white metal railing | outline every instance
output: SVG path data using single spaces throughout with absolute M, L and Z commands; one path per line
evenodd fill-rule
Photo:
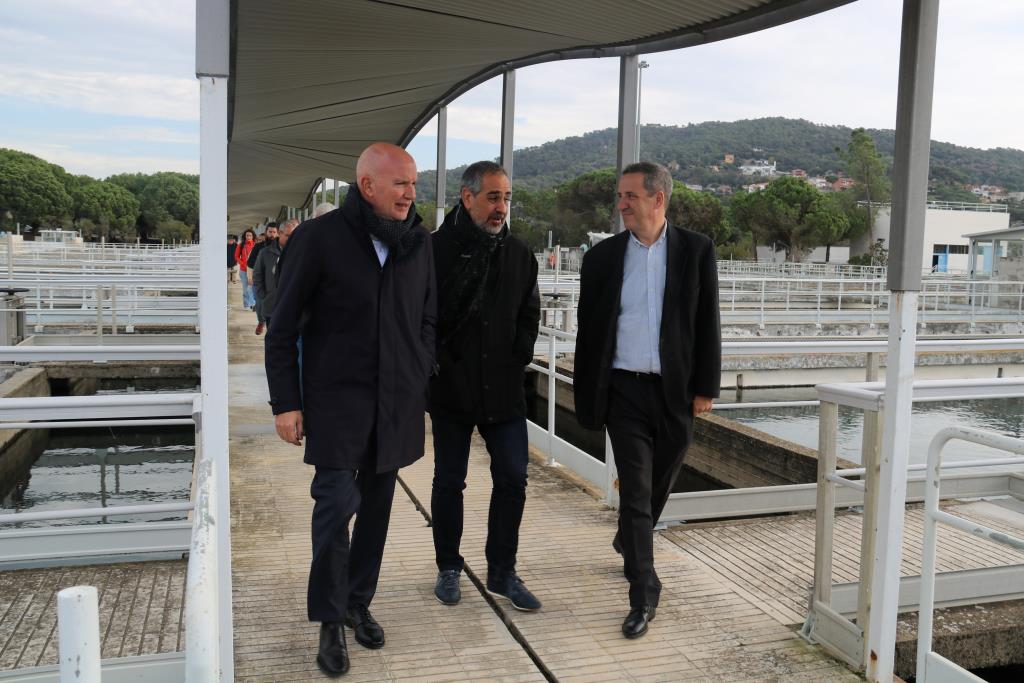
M 546 358 L 546 366 L 535 362 L 527 366 L 546 378 L 547 406 L 547 428 L 528 421 L 530 444 L 547 454 L 549 463 L 566 466 L 600 489 L 610 503 L 614 497 L 614 462 L 610 472 L 604 462 L 557 435 L 557 398 L 559 385 L 573 386 L 573 377 L 557 369 L 558 355 L 574 352 L 576 335 L 557 328 L 541 326 L 534 356 Z M 674 522 L 733 516 L 812 510 L 816 504 L 816 484 L 800 484 L 671 494 L 661 521 Z M 818 340 L 780 341 L 753 339 L 749 340 L 729 340 L 722 343 L 722 352 L 725 357 L 837 354 L 865 354 L 868 377 L 878 371 L 878 357 L 888 349 L 886 340 Z M 918 353 L 958 353 L 1009 351 L 1024 351 L 1024 338 L 962 339 L 931 339 L 918 342 Z M 873 428 L 871 415 L 879 410 L 879 390 L 885 386 L 878 382 L 849 385 L 820 385 L 819 392 L 847 392 L 847 398 L 838 398 L 829 394 L 831 401 L 847 401 L 862 395 L 871 401 L 865 429 Z M 995 495 L 1009 486 L 1001 481 L 986 481 L 964 477 L 958 490 L 961 495 Z M 797 406 L 818 406 L 820 400 L 755 403 L 715 403 L 715 412 L 735 409 L 766 409 Z M 931 396 L 942 396 L 944 389 L 933 389 L 930 382 L 917 383 L 918 400 L 940 400 Z M 1015 396 L 1024 391 L 1024 380 L 1001 380 L 1004 387 L 1012 385 L 1003 396 Z M 910 482 L 912 500 L 923 499 L 922 480 L 915 479 Z M 961 380 L 964 387 L 986 387 L 992 380 Z M 840 497 L 840 506 L 856 504 L 846 497 Z M 612 449 L 605 439 L 606 462 Z M 979 388 L 979 397 L 995 396 Z M 864 441 L 872 440 L 867 433 Z
M 723 324 L 755 324 L 762 329 L 771 324 L 812 324 L 819 328 L 828 323 L 866 324 L 871 328 L 887 322 L 890 293 L 883 277 L 805 277 L 769 276 L 752 273 L 719 273 L 720 312 Z M 944 276 L 924 278 L 918 297 L 918 325 L 925 330 L 929 325 L 946 322 L 965 323 L 973 327 L 979 322 L 991 322 L 1024 324 L 1024 281 L 969 279 Z M 571 332 L 580 285 L 578 275 L 561 271 L 539 275 L 538 282 L 545 305 L 542 310 L 548 316 L 565 316 L 570 326 L 558 325 Z
M 892 552 L 890 548 L 877 548 L 880 458 L 885 386 L 882 382 L 818 385 L 817 390 L 820 403 L 819 416 L 818 477 L 816 487 L 816 520 L 814 585 L 809 613 L 802 632 L 805 637 L 822 645 L 836 656 L 857 667 L 867 668 L 869 653 L 868 617 L 871 610 L 886 608 L 872 603 L 873 559 L 876 553 Z M 862 533 L 855 621 L 849 619 L 833 604 L 832 557 L 835 508 L 850 497 L 838 495 L 842 489 L 853 492 L 863 505 Z M 1024 397 L 1024 378 L 918 381 L 913 384 L 913 402 L 1010 398 Z M 839 405 L 863 410 L 862 467 L 836 471 Z M 950 469 L 1019 465 L 1015 461 L 1004 459 L 976 459 L 945 464 L 943 468 Z M 908 479 L 907 501 L 924 498 L 931 492 L 931 484 L 925 481 L 924 491 L 910 491 L 917 479 Z M 978 601 L 994 598 L 983 581 L 966 595 Z M 972 495 L 959 487 L 942 494 L 948 496 Z M 907 472 L 921 472 L 925 465 L 910 465 Z M 1011 493 L 1013 487 L 1008 487 L 1002 494 Z
M 67 546 L 47 553 L 34 552 L 37 559 L 51 560 L 132 552 L 189 551 L 184 612 L 186 651 L 153 659 L 132 657 L 103 660 L 102 671 L 121 671 L 129 668 L 141 680 L 152 674 L 156 680 L 183 680 L 196 683 L 218 680 L 220 667 L 221 616 L 226 606 L 230 614 L 230 593 L 219 590 L 219 568 L 231 562 L 217 542 L 218 509 L 216 496 L 218 475 L 215 459 L 202 450 L 202 401 L 199 393 L 120 396 L 55 397 L 0 400 L 0 429 L 52 428 L 56 426 L 101 427 L 128 424 L 195 424 L 194 499 L 186 502 L 19 513 L 0 515 L 0 525 L 33 521 L 149 513 L 192 512 L 192 521 L 184 523 L 189 531 L 185 545 L 166 543 L 159 530 L 171 524 L 179 528 L 183 523 L 150 522 L 112 527 L 77 527 L 76 531 L 96 529 L 96 539 L 79 548 Z M 100 642 L 94 588 L 79 586 L 63 592 L 59 598 L 60 662 L 60 681 L 100 681 Z M 6 555 L 29 534 L 53 543 L 53 531 L 67 534 L 67 528 L 0 531 L 0 546 Z M 146 544 L 139 546 L 111 545 L 108 536 L 129 527 L 143 527 Z M 139 414 L 173 416 L 188 415 L 187 419 L 170 417 L 135 420 L 120 419 Z M 80 418 L 67 423 L 53 422 L 53 418 L 69 417 L 71 413 Z M 55 680 L 47 670 L 36 670 L 41 680 Z M 88 663 L 88 667 L 65 667 L 66 662 Z
M 1024 550 L 1024 539 L 1019 538 L 949 513 L 939 509 L 939 498 L 943 447 L 952 440 L 962 440 L 1024 456 L 1024 440 L 966 427 L 950 427 L 939 431 L 932 440 L 928 448 L 926 494 L 924 510 L 924 528 L 918 626 L 916 679 L 922 683 L 962 682 L 967 683 L 981 679 L 932 650 L 933 613 L 935 598 L 937 539 L 938 524 L 943 523 L 976 536 Z M 1003 464 L 1024 464 L 1024 457 L 1000 459 Z

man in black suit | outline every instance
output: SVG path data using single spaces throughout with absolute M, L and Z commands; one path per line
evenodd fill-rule
M 398 469 L 417 460 L 424 452 L 425 388 L 433 366 L 436 307 L 435 277 L 430 239 L 415 210 L 416 166 L 411 156 L 395 145 L 376 143 L 364 150 L 357 163 L 356 180 L 341 208 L 308 221 L 292 234 L 287 247 L 287 267 L 281 268 L 272 326 L 266 337 L 266 367 L 277 434 L 285 441 L 299 446 L 306 439 L 305 462 L 316 467 L 313 483 L 312 554 L 307 603 L 309 621 L 321 622 L 318 664 L 329 675 L 341 675 L 350 668 L 343 625 L 353 627 L 356 640 L 369 649 L 384 646 L 384 631 L 367 609 L 376 591 Z M 300 372 L 296 344 L 302 319 L 303 361 Z M 350 542 L 348 524 L 356 516 Z
M 618 209 L 627 230 L 589 249 L 582 264 L 574 374 L 574 389 L 577 417 L 581 425 L 595 429 L 607 427 L 620 482 L 619 522 L 613 545 L 623 556 L 625 575 L 629 582 L 630 611 L 621 628 L 627 639 L 642 636 L 655 616 L 661 588 L 653 563 L 653 528 L 664 507 L 692 436 L 694 416 L 710 411 L 720 385 L 721 347 L 716 261 L 713 242 L 706 236 L 668 224 L 666 214 L 673 183 L 668 170 L 657 164 L 642 161 L 624 168 L 617 187 Z

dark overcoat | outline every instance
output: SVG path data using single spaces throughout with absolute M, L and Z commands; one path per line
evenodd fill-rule
M 361 469 L 373 462 L 378 473 L 409 465 L 423 455 L 425 395 L 428 377 L 433 365 L 436 306 L 435 278 L 430 236 L 417 220 L 415 245 L 397 260 L 393 248 L 382 268 L 367 230 L 362 226 L 358 190 L 351 189 L 342 207 L 305 223 L 292 234 L 279 267 L 277 302 L 265 343 L 267 376 L 274 415 L 302 408 L 306 435 L 305 463 L 341 469 Z M 302 394 L 296 345 L 302 319 Z
M 692 432 L 692 406 L 694 395 L 716 398 L 719 394 L 721 370 L 721 339 L 716 259 L 713 242 L 704 235 L 668 224 L 667 229 L 667 266 L 659 344 L 663 391 L 672 425 L 688 438 Z M 586 253 L 582 264 L 574 371 L 574 393 L 577 420 L 584 426 L 594 429 L 604 428 L 606 422 L 611 366 L 615 350 L 625 254 L 630 233 L 624 231 L 597 244 Z
M 537 279 L 538 264 L 530 249 L 520 240 L 510 234 L 492 256 L 489 279 L 479 315 L 467 321 L 450 343 L 437 349 L 438 372 L 430 381 L 429 408 L 431 414 L 475 424 L 489 424 L 525 416 L 526 408 L 524 386 L 525 366 L 532 361 L 538 330 L 540 307 Z M 456 213 L 453 209 L 432 238 L 438 287 L 460 266 L 462 254 L 454 224 Z M 438 301 L 439 310 L 446 302 Z

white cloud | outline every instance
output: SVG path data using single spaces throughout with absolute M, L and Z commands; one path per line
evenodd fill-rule
M 18 69 L 0 64 L 0 82 L 4 83 L 6 91 L 15 97 L 42 104 L 55 105 L 95 113 L 177 120 L 198 120 L 198 86 L 194 79 L 145 74 L 131 74 L 104 72 L 53 71 L 40 69 Z
M 22 140 L 13 140 L 0 138 L 0 147 L 6 147 L 29 153 L 61 166 L 71 174 L 84 174 L 97 178 L 104 178 L 114 174 L 132 172 L 152 173 L 162 171 L 176 171 L 188 173 L 199 173 L 199 159 L 186 159 L 174 157 L 140 156 L 89 153 L 80 151 L 66 145 L 50 143 L 27 143 Z
M 121 144 L 127 142 L 142 142 L 154 144 L 169 144 L 198 145 L 198 130 L 192 131 L 181 131 L 159 126 L 133 126 L 127 125 L 114 128 L 97 129 L 84 131 L 68 131 L 48 132 L 35 131 L 36 135 L 40 137 L 44 135 L 52 141 L 70 145 L 97 142 L 107 142 L 112 144 Z

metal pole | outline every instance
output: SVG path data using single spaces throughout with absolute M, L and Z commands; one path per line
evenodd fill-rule
M 447 109 L 445 105 L 438 110 L 437 132 L 436 191 L 436 224 L 439 228 L 444 219 L 446 207 L 446 172 L 447 122 Z
M 14 276 L 14 240 L 13 235 L 8 235 L 6 240 L 7 244 L 7 255 L 8 277 L 9 279 L 13 280 Z
M 548 465 L 553 464 L 555 460 L 553 454 L 554 448 L 556 409 L 556 339 L 555 332 L 549 333 L 548 356 L 548 382 L 547 391 L 548 395 L 547 426 L 548 454 Z
M 59 668 L 61 681 L 80 683 L 101 683 L 100 645 L 97 588 L 90 586 L 78 586 L 61 590 L 57 596 L 59 648 Z
M 336 208 L 340 206 L 340 187 L 341 183 L 339 179 L 335 178 L 334 181 L 334 204 Z
M 641 119 L 642 87 L 642 71 L 650 66 L 646 61 L 642 60 L 638 62 L 637 97 L 637 107 L 635 139 L 635 147 L 637 160 L 639 160 Z
M 117 314 L 117 285 L 111 285 L 109 289 L 111 318 L 111 335 L 118 335 L 117 329 L 118 325 Z
M 620 57 L 619 94 L 617 151 L 616 167 L 620 171 L 630 164 L 638 161 L 638 151 L 636 147 L 636 135 L 638 92 L 638 55 Z M 612 232 L 620 232 L 625 228 L 616 209 Z
M 513 175 L 513 144 L 515 101 L 515 87 L 516 75 L 515 70 L 508 70 L 503 75 L 503 82 L 500 163 L 511 181 Z
M 95 289 L 96 321 L 96 331 L 98 342 L 102 344 L 103 328 L 103 315 L 102 311 L 103 291 L 102 285 L 97 285 Z
M 891 291 L 882 454 L 880 463 L 876 539 L 873 562 L 870 615 L 866 635 L 866 672 L 868 681 L 891 683 L 894 667 L 897 611 L 898 607 L 915 355 L 918 293 L 921 282 L 921 259 L 926 206 L 938 12 L 939 0 L 904 0 L 901 42 L 894 163 L 894 179 L 888 284 Z
M 234 681 L 233 615 L 232 611 L 230 476 L 228 425 L 227 289 L 223 281 L 223 237 L 227 232 L 227 143 L 230 25 L 230 0 L 197 0 L 196 27 L 196 72 L 200 87 L 200 220 L 204 227 L 200 237 L 200 326 L 202 330 L 200 343 L 202 412 L 197 440 L 216 472 L 211 509 L 215 536 L 215 632 L 219 641 L 214 651 L 219 662 L 219 681 Z

